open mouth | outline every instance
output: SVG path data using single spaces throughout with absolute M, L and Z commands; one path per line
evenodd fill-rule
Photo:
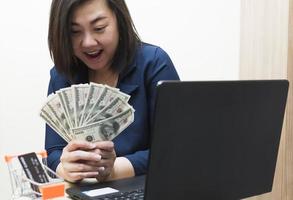
M 85 54 L 87 58 L 91 59 L 95 59 L 99 58 L 103 51 L 104 50 L 96 50 L 98 51 L 84 52 L 84 54 Z

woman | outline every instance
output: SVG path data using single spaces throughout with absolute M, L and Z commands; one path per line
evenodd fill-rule
M 119 88 L 122 92 L 131 95 L 129 102 L 135 109 L 135 120 L 131 125 L 112 141 L 106 141 L 93 143 L 81 141 L 66 142 L 47 125 L 45 147 L 48 153 L 48 165 L 62 177 L 72 183 L 88 177 L 95 177 L 100 181 L 129 177 L 146 173 L 148 157 L 150 127 L 152 126 L 152 118 L 154 107 L 156 83 L 160 80 L 179 80 L 178 75 L 169 57 L 161 48 L 141 42 L 136 32 L 124 0 L 52 0 L 48 37 L 49 47 L 55 66 L 50 72 L 51 77 L 49 85 L 48 94 L 73 84 L 95 82 Z

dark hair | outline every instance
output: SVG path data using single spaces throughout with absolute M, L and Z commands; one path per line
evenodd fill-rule
M 49 23 L 48 38 L 48 44 L 51 57 L 59 73 L 64 74 L 69 80 L 74 81 L 77 74 L 87 70 L 87 66 L 74 55 L 70 34 L 71 34 L 71 23 L 73 12 L 75 9 L 86 2 L 92 0 L 52 0 Z M 126 4 L 124 0 L 105 0 L 110 9 L 114 12 L 117 20 L 119 39 L 118 46 L 112 60 L 112 70 L 121 74 L 133 60 L 137 48 L 141 41 L 138 35 Z

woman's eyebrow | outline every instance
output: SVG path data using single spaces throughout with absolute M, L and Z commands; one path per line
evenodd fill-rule
M 95 18 L 96 19 L 91 20 L 90 24 L 92 25 L 99 21 L 102 21 L 100 20 L 107 18 L 104 16 L 99 16 Z
M 99 16 L 90 21 L 91 26 L 92 25 L 99 21 L 100 21 L 106 18 L 105 16 Z M 72 22 L 71 25 L 74 26 L 75 25 L 76 26 L 80 25 L 76 22 Z

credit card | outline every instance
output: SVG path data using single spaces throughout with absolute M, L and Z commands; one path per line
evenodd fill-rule
M 46 174 L 43 167 L 38 158 L 35 152 L 30 153 L 21 155 L 18 156 L 19 161 L 24 171 L 27 178 L 34 181 L 38 183 L 44 183 L 49 182 L 49 179 Z M 38 188 L 39 187 L 32 184 L 31 185 L 32 189 L 38 192 L 39 192 Z

